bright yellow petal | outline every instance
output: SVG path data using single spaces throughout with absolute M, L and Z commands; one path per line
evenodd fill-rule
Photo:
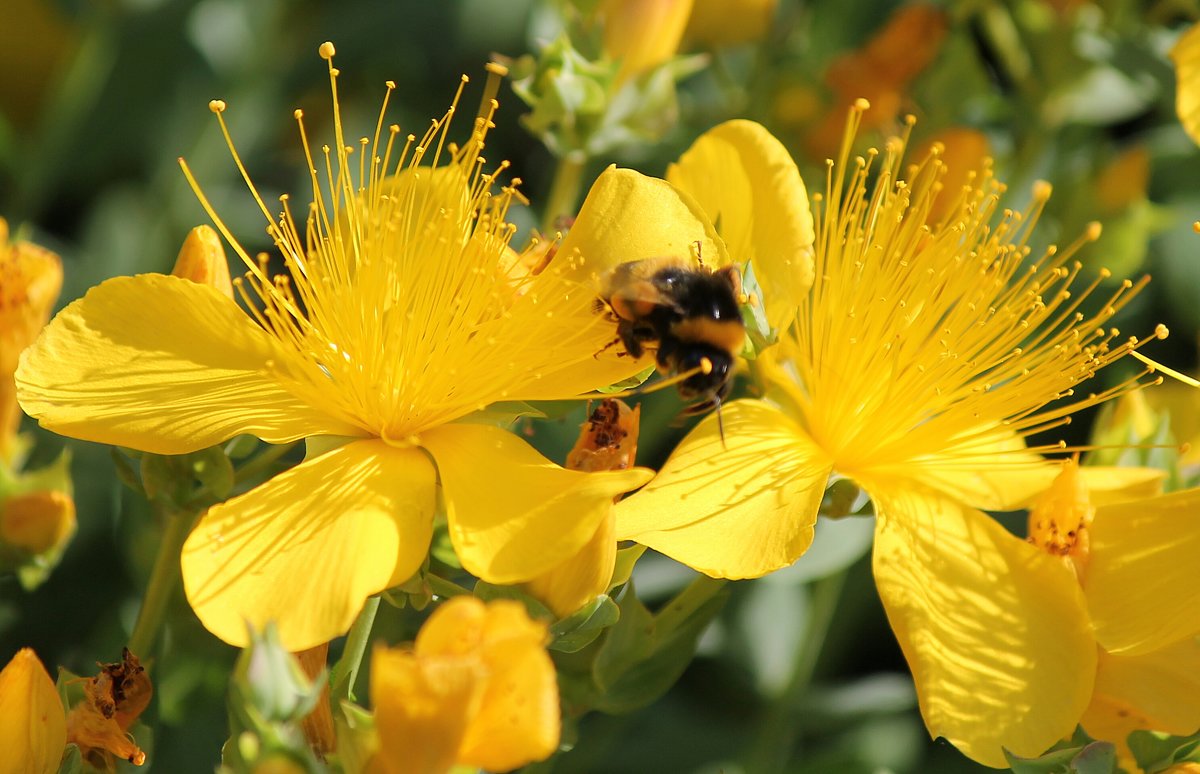
M 0 752 L 0 774 L 50 774 L 57 771 L 66 746 L 66 715 L 54 684 L 33 650 L 24 648 L 17 652 L 0 673 Z
M 807 191 L 794 161 L 784 146 L 759 123 L 740 119 L 723 123 L 703 134 L 668 170 L 665 179 L 695 199 L 720 232 L 734 262 L 751 261 L 765 297 L 763 301 L 769 321 L 775 326 L 790 317 L 813 281 L 813 245 L 815 234 Z
M 1002 511 L 1026 508 L 1051 484 L 1061 471 L 1060 464 L 1028 451 L 1022 438 L 1008 430 L 998 430 L 990 436 L 995 440 L 976 440 L 948 447 L 945 451 L 908 462 L 905 469 L 889 471 L 895 476 L 911 476 L 955 499 L 984 510 Z M 1160 492 L 1165 473 L 1149 468 L 1083 467 L 1079 469 L 1095 505 L 1156 495 Z
M 1152 499 L 1127 502 L 1098 508 L 1090 533 L 1090 557 L 1088 566 L 1086 594 L 1098 641 L 1107 651 L 1131 655 L 1149 652 L 1200 632 L 1200 620 L 1195 613 L 1200 607 L 1200 574 L 1195 567 L 1200 548 L 1200 489 L 1191 489 Z
M 1195 142 L 1200 143 L 1200 24 L 1196 24 L 1183 34 L 1169 54 L 1175 64 L 1177 86 L 1176 105 L 1177 113 L 1184 129 Z
M 246 622 L 260 629 L 270 620 L 276 621 L 283 644 L 290 651 L 301 651 L 345 633 L 368 596 L 412 575 L 424 559 L 431 539 L 435 492 L 434 466 L 419 449 L 396 449 L 376 440 L 353 442 L 286 471 L 260 487 L 209 510 L 183 546 L 182 569 L 187 598 L 206 628 L 227 642 L 242 647 L 247 643 Z
M 269 335 L 218 290 L 182 278 L 153 274 L 107 280 L 59 313 L 24 356 L 17 372 L 18 395 L 25 411 L 50 430 L 76 438 L 163 454 L 178 454 L 201 449 L 246 432 L 276 444 L 318 434 L 361 435 L 362 430 L 332 418 L 283 391 L 266 369 L 278 351 Z
M 572 262 L 578 281 L 594 288 L 600 275 L 617 263 L 666 256 L 690 256 L 699 241 L 702 260 L 710 266 L 723 266 L 731 262 L 728 253 L 705 212 L 693 198 L 663 180 L 643 175 L 637 171 L 610 166 L 598 178 L 592 186 L 575 222 L 561 244 L 555 261 Z
M 1179 735 L 1189 735 L 1200 727 L 1200 643 L 1192 637 L 1168 647 L 1138 656 L 1119 656 L 1101 652 L 1099 660 L 1094 698 L 1081 722 L 1091 737 L 1124 744 L 1127 734 L 1135 730 L 1149 730 Z
M 792 563 L 808 548 L 832 463 L 795 423 L 782 413 L 757 401 L 735 401 L 722 408 L 725 438 L 723 447 L 716 413 L 708 417 L 682 441 L 652 483 L 617 505 L 617 537 L 639 542 L 713 577 L 740 578 L 757 577 Z
M 944 737 L 972 759 L 993 767 L 1006 766 L 1002 747 L 1022 756 L 1038 755 L 1072 730 L 1090 698 L 1096 667 L 1096 649 L 1090 633 L 1083 598 L 1073 573 L 1055 559 L 1009 533 L 987 515 L 935 494 L 898 491 L 872 492 L 879 512 L 873 563 L 878 589 L 890 622 L 914 675 L 921 711 L 931 735 Z
M 582 548 L 595 533 L 601 521 L 608 513 L 614 497 L 642 485 L 653 476 L 651 471 L 638 468 L 621 471 L 582 473 L 560 468 L 510 432 L 482 425 L 450 424 L 421 435 L 421 442 L 435 459 L 444 492 L 451 540 L 465 569 L 488 582 L 504 584 L 521 583 L 543 573 Z

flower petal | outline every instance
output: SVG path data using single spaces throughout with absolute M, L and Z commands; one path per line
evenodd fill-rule
M 275 341 L 231 300 L 214 289 L 178 277 L 151 274 L 107 280 L 64 309 L 23 356 L 16 378 L 23 410 L 38 419 L 43 427 L 72 437 L 163 454 L 178 454 L 202 449 L 244 432 L 271 442 L 278 443 L 318 434 L 362 435 L 361 429 L 337 420 L 286 392 L 267 372 L 267 365 L 277 353 Z
M 709 266 L 722 266 L 730 263 L 728 251 L 704 211 L 692 197 L 663 180 L 643 175 L 633 170 L 609 166 L 594 182 L 573 225 L 561 245 L 555 261 L 574 265 L 578 281 L 594 283 L 606 270 L 622 262 L 669 256 L 689 257 L 699 240 L 702 258 Z
M 0 761 L 0 771 L 4 774 L 50 774 L 57 771 L 66 745 L 66 716 L 54 683 L 32 649 L 24 648 L 17 652 L 0 673 L 0 748 L 3 752 L 4 761 Z
M 1200 704 L 1195 697 L 1200 696 L 1200 644 L 1192 637 L 1165 648 L 1137 656 L 1121 656 L 1104 653 L 1100 655 L 1093 700 L 1081 722 L 1091 737 L 1124 744 L 1129 732 L 1140 729 L 1179 735 L 1193 734 L 1200 726 Z
M 1063 564 L 1012 535 L 986 515 L 934 493 L 897 490 L 872 490 L 879 513 L 873 562 L 877 586 L 889 620 L 912 671 L 924 720 L 932 736 L 943 736 L 971 758 L 993 768 L 1006 766 L 1003 747 L 1021 756 L 1037 755 L 1071 732 L 1091 696 L 1097 653 L 1090 632 L 1082 595 L 1073 573 Z
M 449 424 L 421 435 L 421 442 L 434 457 L 445 496 L 450 536 L 458 556 L 466 570 L 490 583 L 511 584 L 530 580 L 579 550 L 589 541 L 612 506 L 613 498 L 645 483 L 653 472 L 639 468 L 612 472 L 582 473 L 559 468 L 512 433 L 485 425 Z
M 696 199 L 718 230 L 735 262 L 751 261 L 764 293 L 764 306 L 769 320 L 774 326 L 789 318 L 813 282 L 813 246 L 815 235 L 807 191 L 793 159 L 783 145 L 759 123 L 741 119 L 724 122 L 703 134 L 667 171 L 666 180 Z
M 1108 651 L 1130 655 L 1152 651 L 1183 638 L 1200 633 L 1200 622 L 1195 613 L 1200 604 L 1200 572 L 1195 561 L 1200 549 L 1200 531 L 1196 527 L 1196 515 L 1200 507 L 1200 489 L 1191 489 L 1147 500 L 1133 501 L 1099 507 L 1090 531 L 1090 553 L 1085 591 L 1098 642 Z
M 276 621 L 283 644 L 290 651 L 304 650 L 342 634 L 348 629 L 367 597 L 411 576 L 424 560 L 431 539 L 435 492 L 434 467 L 419 449 L 396 449 L 376 439 L 352 443 L 305 462 L 253 490 L 207 511 L 184 545 L 181 566 L 187 598 L 207 629 L 237 647 L 247 644 L 246 622 L 260 629 L 268 620 Z
M 704 420 L 681 442 L 651 484 L 617 505 L 617 537 L 639 542 L 713 577 L 740 578 L 757 577 L 794 562 L 811 544 L 817 513 L 833 463 L 786 415 L 757 401 L 735 401 Z M 720 432 L 719 419 L 725 421 L 724 441 Z
M 1177 114 L 1184 129 L 1195 142 L 1200 143 L 1200 24 L 1194 24 L 1180 38 L 1169 54 L 1175 65 L 1177 86 L 1176 103 Z

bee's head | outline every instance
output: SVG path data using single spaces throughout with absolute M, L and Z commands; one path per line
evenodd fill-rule
M 732 385 L 733 358 L 728 351 L 706 344 L 692 343 L 680 348 L 676 355 L 674 370 L 680 373 L 697 369 L 702 369 L 678 384 L 679 394 L 687 401 L 700 401 L 697 405 L 689 408 L 688 413 L 698 413 L 723 400 L 730 392 Z M 709 365 L 706 373 L 704 369 L 706 359 Z

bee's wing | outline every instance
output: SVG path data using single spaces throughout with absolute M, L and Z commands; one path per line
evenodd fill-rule
M 600 279 L 600 297 L 622 318 L 633 320 L 648 314 L 656 307 L 666 307 L 680 313 L 684 312 L 677 300 L 662 291 L 653 281 L 654 273 L 675 259 L 652 258 L 621 263 L 608 270 Z

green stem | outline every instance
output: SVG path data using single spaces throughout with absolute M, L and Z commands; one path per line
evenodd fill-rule
M 558 229 L 556 222 L 560 216 L 575 214 L 582 182 L 583 172 L 586 166 L 587 158 L 582 151 L 571 151 L 559 159 L 544 211 L 542 232 L 552 236 Z
M 297 443 L 270 445 L 266 450 L 236 470 L 235 477 L 235 483 L 242 483 L 253 478 L 266 470 L 295 447 Z
M 378 595 L 367 599 L 348 634 L 346 643 L 341 657 L 333 669 L 331 701 L 336 709 L 340 699 L 354 700 L 354 686 L 380 603 Z
M 183 544 L 190 533 L 197 514 L 189 509 L 167 513 L 165 528 L 145 594 L 128 646 L 131 652 L 145 660 L 153 647 L 170 601 L 180 579 L 180 557 Z
M 715 579 L 705 575 L 698 575 L 694 580 L 663 608 L 655 615 L 655 626 L 657 631 L 671 631 L 724 589 L 728 582 L 724 579 Z
M 835 614 L 847 574 L 844 570 L 813 583 L 807 633 L 796 655 L 790 680 L 784 689 L 771 703 L 756 726 L 758 732 L 746 758 L 745 771 L 751 774 L 771 774 L 784 771 L 795 742 L 796 724 L 791 717 L 797 703 L 808 689 Z
M 457 584 L 433 574 L 426 574 L 424 578 L 431 592 L 440 597 L 448 598 L 456 596 L 470 595 L 471 591 Z

